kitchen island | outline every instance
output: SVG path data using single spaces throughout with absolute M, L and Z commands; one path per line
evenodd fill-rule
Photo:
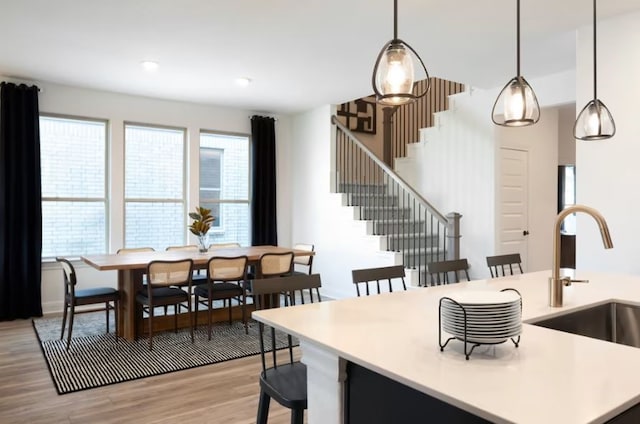
M 590 279 L 589 284 L 575 284 L 564 289 L 564 306 L 556 309 L 548 306 L 548 279 L 550 271 L 487 280 L 483 280 L 349 299 L 254 312 L 254 318 L 298 337 L 308 374 L 308 419 L 311 424 L 345 422 L 345 409 L 350 405 L 347 370 L 364 371 L 421 395 L 447 408 L 453 408 L 455 416 L 476 418 L 480 421 L 530 423 L 606 423 L 640 403 L 640 349 L 535 326 L 529 323 L 614 300 L 640 304 L 640 277 L 597 273 L 580 273 L 579 277 Z M 438 343 L 438 306 L 440 298 L 458 290 L 498 290 L 515 287 L 523 296 L 523 329 L 519 348 L 510 342 L 476 348 L 469 360 L 465 360 L 462 341 L 451 341 L 442 353 Z M 395 407 L 372 402 L 369 407 L 381 410 Z M 424 421 L 430 421 L 428 409 L 424 414 Z M 350 422 L 360 422 L 352 412 Z M 474 420 L 461 418 L 459 422 Z

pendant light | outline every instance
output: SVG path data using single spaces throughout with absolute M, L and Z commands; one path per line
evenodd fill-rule
M 378 102 L 385 105 L 400 105 L 412 102 L 423 96 L 429 91 L 430 85 L 428 72 L 422 60 L 411 46 L 397 38 L 397 0 L 394 0 L 394 32 L 393 39 L 385 44 L 378 55 L 373 71 L 372 86 Z M 421 93 L 413 94 L 415 79 L 415 61 L 423 69 L 427 82 L 426 86 Z
M 520 0 L 517 0 L 517 76 L 510 80 L 501 91 L 494 104 L 492 112 L 492 119 L 495 124 L 510 127 L 518 127 L 531 125 L 537 123 L 540 117 L 540 108 L 535 94 L 532 88 L 520 73 Z
M 616 131 L 615 124 L 611 114 L 605 105 L 597 98 L 596 41 L 596 0 L 593 0 L 593 80 L 594 98 L 582 109 L 577 118 L 573 128 L 574 137 L 579 140 L 590 141 L 602 140 L 610 138 L 614 136 Z

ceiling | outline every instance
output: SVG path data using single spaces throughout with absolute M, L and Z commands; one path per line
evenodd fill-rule
M 120 0 L 0 0 L 0 76 L 37 82 L 51 82 L 145 96 L 241 108 L 263 113 L 293 113 L 324 104 L 342 103 L 371 93 L 371 72 L 378 51 L 393 34 L 393 2 L 388 0 Z M 422 57 L 431 75 L 486 88 L 502 85 L 515 75 L 515 0 L 400 0 L 398 6 L 399 37 L 409 43 Z M 575 68 L 575 29 L 591 23 L 592 3 L 588 0 L 523 0 L 521 5 L 522 27 L 522 73 L 527 79 Z M 640 9 L 640 0 L 605 0 L 598 3 L 599 20 Z M 151 74 L 140 67 L 141 60 L 159 61 L 160 68 Z M 253 80 L 248 87 L 238 87 L 233 80 L 245 76 Z

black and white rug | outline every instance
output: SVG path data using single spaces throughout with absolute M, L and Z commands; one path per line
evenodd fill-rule
M 120 338 L 116 341 L 111 324 L 111 333 L 105 334 L 105 313 L 76 314 L 71 348 L 66 352 L 66 343 L 59 339 L 60 335 L 61 317 L 33 319 L 33 325 L 39 340 L 55 386 L 59 394 L 63 394 L 211 364 L 252 355 L 259 354 L 258 325 L 255 321 L 251 321 L 247 335 L 241 322 L 215 324 L 212 330 L 212 340 L 208 341 L 206 325 L 198 328 L 195 333 L 195 343 L 191 343 L 189 329 L 179 330 L 177 335 L 174 331 L 155 333 L 153 351 L 148 350 L 148 340 L 145 336 L 134 342 Z M 277 349 L 286 347 L 286 335 L 277 333 Z M 271 345 L 268 330 L 265 334 L 265 346 Z

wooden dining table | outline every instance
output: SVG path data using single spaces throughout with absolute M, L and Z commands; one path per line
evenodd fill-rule
M 219 257 L 228 257 L 247 256 L 250 265 L 258 265 L 260 257 L 266 253 L 276 253 L 293 252 L 295 256 L 309 256 L 315 253 L 311 251 L 294 249 L 286 247 L 274 246 L 252 246 L 244 247 L 217 249 L 213 251 L 203 252 L 183 250 L 140 252 L 121 254 L 106 254 L 82 256 L 81 259 L 87 264 L 100 271 L 110 271 L 114 270 L 118 271 L 117 284 L 121 297 L 117 314 L 119 336 L 130 340 L 134 340 L 143 320 L 142 308 L 136 304 L 136 293 L 143 287 L 143 277 L 149 262 L 157 260 L 174 260 L 189 259 L 193 260 L 194 268 L 199 269 L 205 268 L 209 259 L 214 256 Z

